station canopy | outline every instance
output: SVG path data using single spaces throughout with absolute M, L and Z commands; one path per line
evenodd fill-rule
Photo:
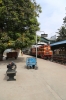
M 65 47 L 66 49 L 66 40 L 62 41 L 61 41 L 50 44 L 50 45 L 52 49 L 57 49 L 61 47 Z

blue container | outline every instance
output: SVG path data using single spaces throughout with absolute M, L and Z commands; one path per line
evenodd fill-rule
M 27 69 L 28 68 L 35 68 L 36 64 L 36 58 L 32 57 L 27 57 L 26 62 Z

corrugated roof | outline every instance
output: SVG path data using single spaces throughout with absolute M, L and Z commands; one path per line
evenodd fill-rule
M 66 43 L 66 40 L 62 41 L 50 44 L 50 46 L 54 46 L 64 44 Z

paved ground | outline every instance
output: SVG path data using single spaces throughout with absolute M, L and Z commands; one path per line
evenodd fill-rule
M 6 65 L 12 60 L 10 59 L 2 61 L 0 61 L 0 100 L 66 100 L 66 66 L 64 65 L 62 65 L 48 61 L 41 59 L 39 59 L 37 60 L 39 69 L 37 70 L 31 69 L 29 70 L 25 68 L 25 61 L 27 56 L 25 55 L 21 57 L 20 57 L 16 60 L 13 59 L 12 61 L 14 61 L 17 65 L 17 73 L 15 77 L 16 79 L 16 81 L 7 81 L 6 71 L 7 69 Z

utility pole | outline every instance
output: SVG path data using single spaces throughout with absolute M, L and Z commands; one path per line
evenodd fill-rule
M 36 31 L 36 67 L 37 65 L 37 33 Z M 41 37 L 47 36 L 48 35 L 44 33 L 44 31 L 38 31 L 38 32 L 42 32 L 45 34 L 41 34 Z
M 36 67 L 37 65 L 37 32 L 36 34 Z

